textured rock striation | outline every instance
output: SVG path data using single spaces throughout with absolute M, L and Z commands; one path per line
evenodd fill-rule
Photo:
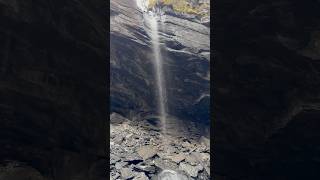
M 216 179 L 233 180 L 250 180 L 257 179 L 261 180 L 304 179 L 319 179 L 319 141 L 320 133 L 316 129 L 320 128 L 319 94 L 320 78 L 319 50 L 318 46 L 320 18 L 319 11 L 319 1 L 265 1 L 261 2 L 251 0 L 239 1 L 230 0 L 226 1 L 215 1 L 215 22 L 214 39 L 216 54 L 213 71 L 214 92 L 214 121 L 215 153 L 214 168 Z
M 12 180 L 17 179 L 57 179 L 61 180 L 82 179 L 105 179 L 104 166 L 106 161 L 105 154 L 106 109 L 106 94 L 105 90 L 106 84 L 106 66 L 105 51 L 106 47 L 105 36 L 105 5 L 103 1 L 49 1 L 45 0 L 23 1 L 0 0 L 0 122 L 0 179 Z
M 162 21 L 159 25 L 159 33 L 162 49 L 164 69 L 166 78 L 165 81 L 167 89 L 168 103 L 169 114 L 187 120 L 191 120 L 209 125 L 209 101 L 210 97 L 209 92 L 210 70 L 210 32 L 209 27 L 204 24 L 170 13 L 166 13 L 161 17 Z M 155 83 L 152 65 L 153 56 L 151 46 L 150 38 L 148 35 L 149 26 L 143 21 L 143 13 L 136 5 L 136 1 L 126 0 L 117 1 L 113 0 L 110 3 L 111 7 L 110 18 L 111 35 L 110 39 L 111 51 L 110 69 L 111 73 L 111 111 L 119 113 L 127 117 L 140 115 L 141 114 L 156 112 Z

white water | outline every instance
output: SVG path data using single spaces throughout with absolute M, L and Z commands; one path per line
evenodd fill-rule
M 168 144 L 168 138 L 166 137 L 167 133 L 166 125 L 167 115 L 167 106 L 166 101 L 167 99 L 164 73 L 163 68 L 163 61 L 159 36 L 158 19 L 161 19 L 161 15 L 159 15 L 153 12 L 148 12 L 147 8 L 148 4 L 148 0 L 137 0 L 137 5 L 143 12 L 143 17 L 150 29 L 149 35 L 151 38 L 152 47 L 154 58 L 152 61 L 154 67 L 156 87 L 157 88 L 156 92 L 157 94 L 158 112 L 160 117 L 161 125 L 161 129 L 163 136 L 163 143 L 165 149 Z M 172 170 L 163 170 L 158 176 L 158 180 L 187 180 L 186 176 L 183 176 Z M 157 12 L 160 13 L 162 12 Z
M 163 59 L 162 57 L 160 45 L 159 38 L 158 24 L 157 17 L 152 15 L 147 15 L 146 18 L 148 19 L 150 26 L 150 30 L 151 30 L 150 34 L 152 42 L 152 47 L 154 56 L 153 65 L 154 65 L 155 77 L 157 87 L 158 107 L 162 128 L 162 132 L 165 136 L 166 134 L 166 89 L 164 80 L 163 63 Z
M 163 64 L 163 60 L 162 56 L 161 51 L 159 36 L 158 22 L 158 18 L 162 18 L 157 14 L 153 12 L 148 12 L 147 8 L 148 4 L 148 0 L 136 0 L 138 8 L 143 11 L 143 17 L 150 29 L 150 31 L 149 35 L 151 38 L 152 47 L 154 58 L 152 61 L 154 68 L 155 76 L 157 99 L 158 107 L 157 107 L 160 118 L 162 133 L 165 137 L 167 133 L 166 130 L 166 118 L 167 114 L 166 101 L 166 90 L 164 78 Z M 164 138 L 164 142 L 165 140 L 167 138 Z

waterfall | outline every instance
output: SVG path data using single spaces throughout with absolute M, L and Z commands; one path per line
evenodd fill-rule
M 161 52 L 160 40 L 159 39 L 158 18 L 160 18 L 159 11 L 155 12 L 148 12 L 148 1 L 146 0 L 136 0 L 138 8 L 143 11 L 143 17 L 145 21 L 148 25 L 150 29 L 149 36 L 151 37 L 152 49 L 154 57 L 153 56 L 152 62 L 154 67 L 155 77 L 157 98 L 157 102 L 158 106 L 157 107 L 160 118 L 161 124 L 161 130 L 163 135 L 165 136 L 167 132 L 166 131 L 166 118 L 167 114 L 166 101 L 166 90 L 164 78 L 163 64 L 163 60 Z
M 165 136 L 166 132 L 166 89 L 164 80 L 163 63 L 163 62 L 160 45 L 159 38 L 158 26 L 157 17 L 152 15 L 148 15 L 148 20 L 150 24 L 150 28 L 151 32 L 150 34 L 152 42 L 152 46 L 154 57 L 153 63 L 154 67 L 156 84 L 157 85 L 158 107 L 160 118 L 161 123 L 162 127 L 162 131 Z

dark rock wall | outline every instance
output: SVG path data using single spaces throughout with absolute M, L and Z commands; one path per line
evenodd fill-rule
M 15 161 L 37 170 L 44 176 L 50 179 L 68 180 L 73 179 L 98 179 L 102 177 L 98 170 L 103 172 L 104 162 L 105 137 L 106 125 L 106 102 L 107 62 L 105 57 L 106 43 L 105 38 L 106 24 L 105 3 L 101 1 L 53 1 L 47 0 L 23 1 L 1 0 L 0 5 L 0 116 L 0 165 L 6 160 Z
M 320 157 L 319 149 L 320 145 L 319 140 L 320 133 L 316 129 L 320 129 L 319 112 L 319 90 L 320 86 L 319 39 L 320 15 L 319 11 L 320 5 L 319 1 L 253 1 L 249 0 L 239 1 L 227 0 L 229 1 L 216 1 L 214 9 L 214 28 L 215 59 L 213 68 L 214 96 L 213 112 L 214 116 L 214 169 L 217 179 L 236 180 L 271 179 L 275 180 L 286 179 L 319 179 Z
M 167 12 L 162 16 L 163 21 L 158 23 L 159 33 L 161 44 L 161 49 L 164 71 L 168 110 L 169 114 L 189 122 L 193 121 L 208 127 L 210 122 L 209 112 L 210 86 L 210 29 L 206 24 L 202 24 L 194 19 L 188 19 L 172 14 L 166 14 Z M 156 93 L 157 89 L 152 61 L 154 61 L 149 25 L 143 17 L 143 13 L 136 5 L 136 1 L 126 0 L 112 0 L 110 8 L 110 70 L 111 76 L 110 80 L 111 112 L 116 112 L 130 118 L 138 114 L 157 113 L 157 102 Z

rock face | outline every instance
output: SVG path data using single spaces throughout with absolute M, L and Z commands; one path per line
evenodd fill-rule
M 106 106 L 106 95 L 105 89 L 106 85 L 106 70 L 105 51 L 106 47 L 105 36 L 105 1 L 44 1 L 40 0 L 30 1 L 22 1 L 0 0 L 0 92 L 0 166 L 5 168 L 0 170 L 0 179 L 12 180 L 17 179 L 57 179 L 61 180 L 80 179 L 105 179 L 103 173 L 106 158 L 100 158 L 105 156 Z M 12 166 L 12 161 L 19 165 Z
M 318 29 L 320 24 L 319 7 L 319 1 L 266 1 L 262 2 L 250 0 L 241 1 L 229 0 L 227 1 L 215 1 L 215 17 L 214 41 L 217 53 L 213 68 L 214 98 L 214 154 L 214 168 L 216 179 L 233 180 L 250 180 L 257 179 L 261 180 L 304 179 L 319 179 L 319 160 L 320 134 L 318 130 L 320 126 L 319 96 L 320 78 L 319 50 L 317 46 L 319 39 Z
M 162 23 L 159 23 L 159 34 L 161 42 L 168 99 L 168 108 L 171 115 L 187 120 L 192 120 L 209 125 L 209 101 L 210 97 L 209 93 L 210 45 L 210 34 L 209 27 L 201 23 L 170 14 L 166 14 L 162 16 Z M 137 6 L 135 1 L 129 0 L 111 0 L 110 24 L 111 32 L 110 36 L 111 54 L 110 66 L 111 76 L 111 111 L 120 113 L 128 117 L 136 115 L 140 113 L 151 113 L 156 111 L 155 85 L 155 78 L 153 70 L 152 61 L 154 59 L 150 41 L 148 24 L 144 21 L 142 12 Z

